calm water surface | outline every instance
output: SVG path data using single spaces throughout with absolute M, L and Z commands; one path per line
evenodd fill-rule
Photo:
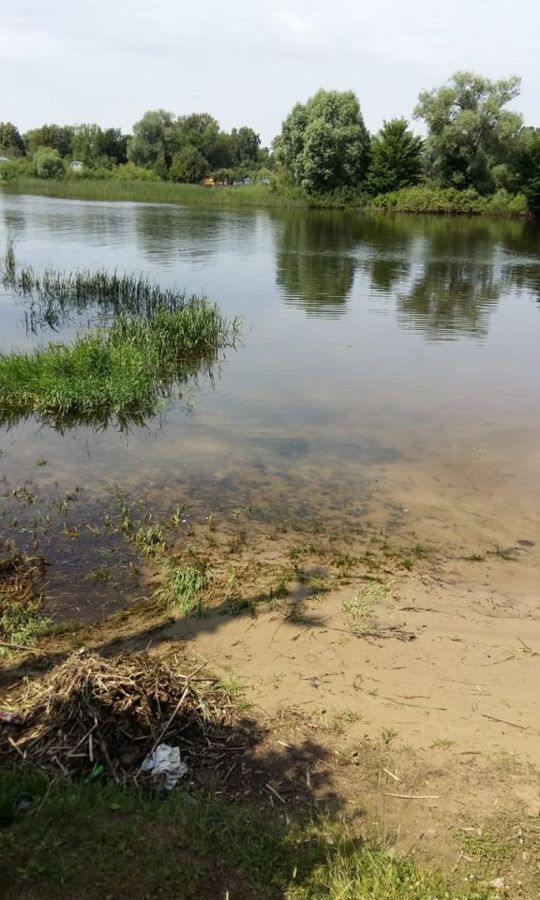
M 136 273 L 144 272 L 164 286 L 174 285 L 217 301 L 227 315 L 243 317 L 242 345 L 226 353 L 213 382 L 204 379 L 145 428 L 126 434 L 81 428 L 60 434 L 31 420 L 0 432 L 0 469 L 8 491 L 26 480 L 45 489 L 57 482 L 98 490 L 113 483 L 131 491 L 154 491 L 155 496 L 201 498 L 209 505 L 245 502 L 294 509 L 324 503 L 336 507 L 362 505 L 375 490 L 391 491 L 393 472 L 402 484 L 417 473 L 467 466 L 476 452 L 492 452 L 494 477 L 511 472 L 513 494 L 527 498 L 539 479 L 525 461 L 537 457 L 540 433 L 540 231 L 521 222 L 439 218 L 389 217 L 310 211 L 223 211 L 172 206 L 69 201 L 0 194 L 0 247 L 13 238 L 18 258 L 36 268 L 104 267 Z M 24 302 L 0 292 L 0 351 L 59 338 L 45 330 L 36 337 L 25 333 Z M 48 465 L 36 471 L 36 458 L 46 459 Z

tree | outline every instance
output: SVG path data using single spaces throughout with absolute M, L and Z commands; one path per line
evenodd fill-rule
M 177 123 L 180 145 L 184 147 L 189 146 L 196 148 L 207 160 L 210 160 L 220 132 L 219 124 L 209 113 L 194 113 L 189 115 L 183 116 L 178 118 Z
M 297 103 L 284 122 L 281 134 L 275 143 L 275 153 L 277 160 L 291 176 L 294 182 L 308 192 L 319 193 L 343 187 L 356 187 L 365 179 L 369 158 L 369 136 L 364 124 L 357 96 L 352 92 L 320 91 L 304 104 Z
M 133 127 L 133 138 L 129 144 L 128 153 L 128 159 L 139 165 L 156 167 L 162 171 L 166 171 L 170 165 L 175 154 L 180 149 L 179 130 L 176 121 L 172 113 L 161 109 L 156 111 L 147 111 L 143 116 Z
M 230 137 L 233 156 L 233 164 L 238 165 L 256 163 L 258 159 L 260 143 L 260 137 L 251 127 L 243 126 L 238 129 L 233 128 Z
M 72 151 L 71 143 L 74 130 L 72 126 L 61 126 L 54 124 L 46 124 L 38 128 L 30 130 L 24 134 L 24 138 L 28 154 L 32 155 L 41 147 L 48 147 L 57 150 L 61 157 L 66 157 L 71 155 Z
M 198 184 L 209 173 L 209 165 L 208 161 L 200 152 L 196 147 L 188 145 L 182 148 L 174 157 L 170 168 L 170 177 L 173 181 Z
M 38 177 L 43 178 L 59 178 L 64 172 L 64 166 L 58 150 L 46 147 L 41 147 L 36 152 L 34 156 L 34 163 Z
M 469 72 L 456 72 L 445 86 L 421 93 L 414 113 L 415 117 L 424 119 L 427 125 L 426 158 L 427 174 L 442 186 L 464 188 L 471 187 L 486 195 L 495 187 L 494 168 L 507 162 L 513 144 L 522 126 L 522 115 L 503 109 L 520 92 L 520 79 L 515 76 L 495 82 Z
M 372 139 L 371 148 L 371 158 L 368 176 L 368 189 L 375 195 L 397 190 L 418 183 L 422 172 L 422 153 L 423 141 L 408 128 L 407 119 L 401 118 L 385 122 L 378 134 Z
M 0 122 L 0 154 L 12 157 L 18 157 L 25 155 L 25 143 L 16 126 L 10 122 Z
M 516 187 L 525 194 L 530 211 L 536 218 L 540 219 L 540 128 L 529 127 L 524 129 L 517 144 L 512 162 L 512 166 L 517 182 Z

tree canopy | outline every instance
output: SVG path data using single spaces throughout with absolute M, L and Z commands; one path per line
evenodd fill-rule
M 330 191 L 339 188 L 357 187 L 366 177 L 369 158 L 369 136 L 363 120 L 358 99 L 352 91 L 342 92 L 320 90 L 304 104 L 297 103 L 283 124 L 281 134 L 275 143 L 275 156 L 296 184 L 311 193 Z
M 493 81 L 470 72 L 456 72 L 445 86 L 420 93 L 414 115 L 426 122 L 428 130 L 426 145 L 426 173 L 442 186 L 462 188 L 472 187 L 484 194 L 491 192 L 502 174 L 499 167 L 507 163 L 512 146 L 522 127 L 521 114 L 503 109 L 509 102 L 519 95 L 520 79 L 516 77 Z
M 423 140 L 409 129 L 407 120 L 402 118 L 385 121 L 377 135 L 373 137 L 371 145 L 371 158 L 368 176 L 368 190 L 375 195 L 393 191 L 416 184 L 420 179 L 422 172 L 422 156 Z
M 0 154 L 10 157 L 16 157 L 24 155 L 25 151 L 25 143 L 17 127 L 12 122 L 0 122 Z

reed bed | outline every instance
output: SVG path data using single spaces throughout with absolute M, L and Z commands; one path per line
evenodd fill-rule
M 228 323 L 216 306 L 204 300 L 191 300 L 176 311 L 162 310 L 149 317 L 139 318 L 120 313 L 110 326 L 78 335 L 73 344 L 53 343 L 29 351 L 0 354 L 0 423 L 10 423 L 36 414 L 44 421 L 58 428 L 76 424 L 92 424 L 102 428 L 112 424 L 124 428 L 143 423 L 156 414 L 161 402 L 180 395 L 180 386 L 203 371 L 211 373 L 221 348 L 233 345 L 238 326 L 236 322 Z
M 122 274 L 105 270 L 82 270 L 68 273 L 52 269 L 37 274 L 30 266 L 17 264 L 13 242 L 8 242 L 0 274 L 3 287 L 32 302 L 26 313 L 27 329 L 34 332 L 45 325 L 55 330 L 67 321 L 74 312 L 79 314 L 92 307 L 102 314 L 114 316 L 121 313 L 150 317 L 161 311 L 179 312 L 190 302 L 185 293 L 176 289 L 164 289 L 144 275 Z
M 145 654 L 129 654 L 113 659 L 107 659 L 86 651 L 76 651 L 41 680 L 31 680 L 10 699 L 16 706 L 14 726 L 0 731 L 0 756 L 67 777 L 80 778 L 102 774 L 123 784 L 140 780 L 141 763 L 158 744 L 167 743 L 179 747 L 192 773 L 207 764 L 216 766 L 232 738 L 238 751 L 238 734 L 232 726 L 235 710 L 230 693 L 218 680 L 201 675 L 201 666 L 190 674 L 183 674 Z

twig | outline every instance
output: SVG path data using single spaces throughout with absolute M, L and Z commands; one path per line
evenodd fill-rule
M 286 802 L 285 800 L 270 783 L 266 783 L 266 787 L 281 803 L 285 804 Z
M 432 800 L 439 799 L 441 795 L 420 795 L 404 794 L 390 793 L 386 792 L 385 796 L 399 799 L 410 800 Z
M 41 652 L 35 647 L 31 647 L 27 645 L 10 642 L 4 641 L 0 641 L 0 646 L 8 648 L 15 649 L 23 650 L 38 654 Z
M 383 767 L 382 766 L 382 771 L 388 775 L 390 777 L 397 782 L 399 782 L 400 778 L 396 775 L 387 769 Z
M 492 716 L 488 714 L 481 714 L 484 718 L 503 724 L 519 729 L 524 731 L 529 730 L 529 727 L 518 724 Z

